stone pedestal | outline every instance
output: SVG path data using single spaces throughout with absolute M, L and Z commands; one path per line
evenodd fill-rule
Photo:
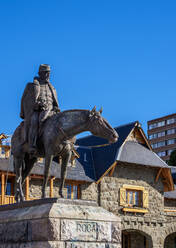
M 17 204 L 1 206 L 0 209 L 0 248 L 80 248 L 121 248 L 121 223 L 120 218 L 102 208 L 97 206 L 95 202 L 79 200 L 71 200 L 52 198 L 46 198 L 48 199 L 35 200 Z

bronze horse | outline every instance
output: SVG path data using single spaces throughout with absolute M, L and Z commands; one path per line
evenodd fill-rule
M 111 143 L 115 143 L 118 139 L 118 134 L 108 123 L 101 115 L 101 111 L 96 111 L 95 107 L 91 110 L 70 110 L 59 113 L 54 115 L 46 120 L 41 130 L 40 135 L 37 142 L 37 153 L 34 158 L 29 156 L 28 150 L 29 148 L 27 143 L 23 145 L 24 125 L 24 121 L 19 125 L 15 131 L 12 137 L 12 141 L 11 145 L 13 158 L 14 168 L 16 175 L 16 192 L 15 197 L 16 201 L 24 201 L 24 196 L 22 186 L 26 178 L 30 173 L 35 163 L 39 157 L 44 157 L 45 159 L 44 177 L 42 189 L 42 198 L 46 198 L 46 189 L 49 173 L 50 167 L 54 156 L 62 156 L 61 175 L 61 180 L 60 184 L 59 193 L 60 197 L 63 197 L 63 189 L 66 176 L 66 172 L 68 163 L 71 157 L 72 151 L 72 145 L 70 141 L 74 136 L 82 132 L 86 131 L 90 131 L 93 135 L 101 137 L 107 139 Z

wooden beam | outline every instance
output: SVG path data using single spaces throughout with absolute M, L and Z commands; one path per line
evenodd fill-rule
M 142 186 L 131 185 L 125 184 L 124 183 L 123 188 L 131 190 L 139 190 L 143 191 L 146 189 Z
M 150 144 L 142 128 L 140 127 L 139 126 L 139 130 L 141 133 L 149 149 L 152 151 L 153 149 Z
M 129 208 L 123 208 L 122 211 L 127 212 L 131 212 L 142 213 L 146 213 L 149 211 L 145 209 L 141 209 Z
M 3 205 L 4 204 L 5 192 L 5 173 L 2 173 L 1 176 L 1 204 Z
M 78 196 L 78 199 L 81 199 L 81 192 L 80 185 L 77 185 L 78 189 L 77 187 L 78 191 L 77 192 Z
M 73 154 L 74 154 L 76 158 L 80 158 L 80 154 L 77 152 L 75 148 L 73 148 Z
M 5 152 L 5 158 L 9 158 L 10 156 L 10 149 L 7 149 L 6 147 Z
M 15 174 L 11 172 L 8 172 L 8 176 L 12 176 L 15 177 Z M 0 171 L 0 175 L 1 175 L 6 172 L 4 171 Z
M 53 183 L 55 179 L 55 177 L 51 178 L 50 179 L 50 198 L 52 198 L 54 196 L 53 191 Z
M 67 179 L 65 180 L 65 184 L 72 184 L 76 185 L 83 184 L 86 182 L 84 181 L 78 181 Z
M 28 200 L 29 200 L 29 177 L 27 177 L 25 181 L 25 199 Z
M 158 180 L 162 170 L 162 169 L 161 167 L 158 171 L 158 172 L 155 179 L 155 183 L 159 181 Z
M 1 148 L 4 148 L 10 150 L 10 146 L 8 145 L 0 145 Z
M 116 160 L 109 168 L 99 179 L 96 183 L 97 184 L 101 181 L 103 177 L 107 175 L 114 166 L 116 166 L 117 162 Z
M 166 187 L 164 189 L 165 193 L 166 191 L 170 191 L 174 190 L 174 186 L 173 179 L 171 175 L 171 171 L 170 168 L 163 168 L 162 172 L 162 176 L 163 176 L 165 180 L 163 180 L 164 185 L 166 185 Z
M 109 173 L 109 176 L 112 177 L 116 166 L 116 162 Z
M 74 184 L 71 184 L 71 199 L 75 199 L 74 198 L 73 185 Z
M 45 178 L 41 175 L 31 174 L 30 176 L 31 180 L 32 178 L 37 179 L 41 179 Z
M 176 210 L 170 209 L 164 209 L 164 212 L 176 212 Z
M 5 134 L 1 133 L 0 136 L 0 140 L 3 139 L 7 139 L 8 138 Z

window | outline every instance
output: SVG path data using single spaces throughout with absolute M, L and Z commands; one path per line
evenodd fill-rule
M 153 125 L 154 124 L 151 124 L 148 126 L 149 130 L 150 130 L 154 128 Z
M 14 178 L 9 178 L 6 183 L 5 185 L 6 189 L 5 187 L 6 193 L 4 194 L 9 196 L 14 194 Z M 1 192 L 1 181 L 0 183 L 0 194 Z
M 167 155 L 169 155 L 170 156 L 173 151 L 172 149 L 168 150 L 167 151 Z
M 87 155 L 88 154 L 84 153 L 84 162 L 88 162 L 87 159 Z
M 151 144 L 151 145 L 153 149 L 157 148 L 157 143 L 153 143 L 155 144 Z
M 142 206 L 141 202 L 142 198 L 141 200 L 142 196 L 142 191 L 138 191 L 132 190 L 127 189 L 126 192 L 126 202 L 128 205 L 129 206 L 136 206 L 140 207 Z
M 123 185 L 122 189 L 121 187 L 120 190 L 120 205 L 128 208 L 123 208 L 123 211 L 127 211 L 138 212 L 136 209 L 136 211 L 134 210 L 136 207 L 141 208 L 148 208 L 148 192 L 144 187 L 131 185 Z M 148 212 L 147 211 L 143 209 L 144 210 L 138 210 L 143 213 L 144 213 Z
M 149 138 L 150 140 L 153 139 L 165 136 L 165 131 L 157 133 L 156 133 L 149 135 Z
M 167 145 L 170 145 L 175 143 L 175 139 L 171 139 L 167 140 Z
M 161 157 L 166 156 L 166 151 L 160 151 L 162 152 L 158 152 L 157 155 Z
M 165 146 L 165 141 L 162 141 L 157 143 L 157 147 L 160 147 Z
M 175 134 L 175 129 L 170 129 L 168 130 L 167 131 L 167 135 Z
M 67 185 L 65 186 L 67 190 L 67 199 L 71 199 L 71 195 L 72 187 L 71 185 Z
M 69 199 L 78 199 L 80 198 L 79 195 L 80 188 L 79 185 L 70 184 L 66 184 L 68 185 L 65 185 L 66 191 L 66 198 Z
M 158 148 L 164 146 L 165 146 L 165 141 L 160 141 L 162 142 L 154 143 L 151 145 L 153 149 Z
M 160 121 L 162 122 L 157 122 L 149 125 L 149 130 L 159 127 L 165 126 L 165 121 Z
M 163 131 L 164 132 L 160 132 L 157 134 L 158 138 L 161 137 L 165 136 L 165 132 Z
M 11 195 L 12 189 L 12 187 L 11 182 L 7 182 L 6 187 L 6 195 Z
M 1 154 L 5 154 L 5 147 L 1 147 Z
M 157 138 L 157 133 L 153 133 L 155 134 L 149 135 L 149 139 L 153 139 Z
M 170 118 L 172 119 L 168 119 L 167 122 L 168 126 L 170 124 L 173 124 L 175 122 L 175 118 Z
M 165 121 L 162 121 L 157 123 L 157 127 L 161 127 L 165 125 Z

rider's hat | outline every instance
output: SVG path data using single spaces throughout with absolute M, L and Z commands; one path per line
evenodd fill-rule
M 39 68 L 39 72 L 44 71 L 50 71 L 50 66 L 47 64 L 41 64 Z

